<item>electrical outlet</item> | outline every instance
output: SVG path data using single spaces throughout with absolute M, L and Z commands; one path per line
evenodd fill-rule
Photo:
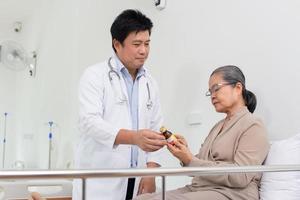
M 23 135 L 23 139 L 26 140 L 33 140 L 34 136 L 34 134 L 32 133 L 24 133 Z

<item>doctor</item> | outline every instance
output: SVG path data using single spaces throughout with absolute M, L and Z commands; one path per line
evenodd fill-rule
M 105 62 L 94 65 L 86 69 L 80 81 L 79 88 L 80 115 L 79 124 L 81 135 L 75 154 L 75 167 L 79 169 L 138 168 L 151 167 L 159 167 L 160 150 L 166 143 L 165 138 L 157 132 L 162 124 L 162 116 L 161 112 L 157 85 L 155 81 L 144 66 L 144 64 L 148 56 L 150 47 L 150 37 L 152 26 L 151 20 L 137 10 L 125 10 L 116 18 L 111 27 L 112 45 L 115 53 L 109 58 Z M 155 177 L 140 178 L 131 179 L 123 178 L 88 179 L 86 185 L 87 200 L 122 200 L 129 199 L 138 194 L 146 193 L 155 191 Z M 73 199 L 76 200 L 82 199 L 81 188 L 81 180 L 74 180 Z

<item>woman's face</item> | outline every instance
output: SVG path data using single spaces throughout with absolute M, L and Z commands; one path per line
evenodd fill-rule
M 228 114 L 236 108 L 242 100 L 242 87 L 241 83 L 231 84 L 223 80 L 222 75 L 218 73 L 211 76 L 209 82 L 209 90 L 211 94 L 211 101 L 217 112 L 226 113 Z

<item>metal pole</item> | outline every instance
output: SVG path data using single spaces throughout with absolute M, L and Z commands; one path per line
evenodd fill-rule
M 86 198 L 86 180 L 84 177 L 82 180 L 82 200 L 85 200 Z
M 14 171 L 12 170 L 0 170 L 0 179 L 54 179 L 64 178 L 67 179 L 107 178 L 122 177 L 128 177 L 161 176 L 191 176 L 216 175 L 232 173 L 274 172 L 283 172 L 300 171 L 300 164 L 296 165 L 277 165 L 255 166 L 224 167 L 191 167 L 175 168 L 171 168 L 131 169 L 116 169 L 94 170 L 80 169 L 82 170 L 47 170 L 49 171 L 41 170 L 31 171 L 27 170 L 23 171 L 19 170 Z
M 49 146 L 48 155 L 49 153 L 48 158 L 48 169 L 51 169 L 51 157 L 52 143 L 52 128 L 53 122 L 51 121 L 50 120 L 49 125 L 50 128 L 48 138 L 49 136 Z
M 7 118 L 7 114 L 9 113 L 4 113 L 4 133 L 3 144 L 3 148 L 2 163 L 2 167 L 4 170 L 5 162 L 5 155 L 6 141 L 6 130 Z
M 162 176 L 162 200 L 166 200 L 166 192 L 165 183 L 166 179 L 165 176 Z

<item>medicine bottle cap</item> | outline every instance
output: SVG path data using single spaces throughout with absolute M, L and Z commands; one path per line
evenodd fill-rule
M 168 130 L 163 126 L 160 128 L 160 132 L 162 133 Z

